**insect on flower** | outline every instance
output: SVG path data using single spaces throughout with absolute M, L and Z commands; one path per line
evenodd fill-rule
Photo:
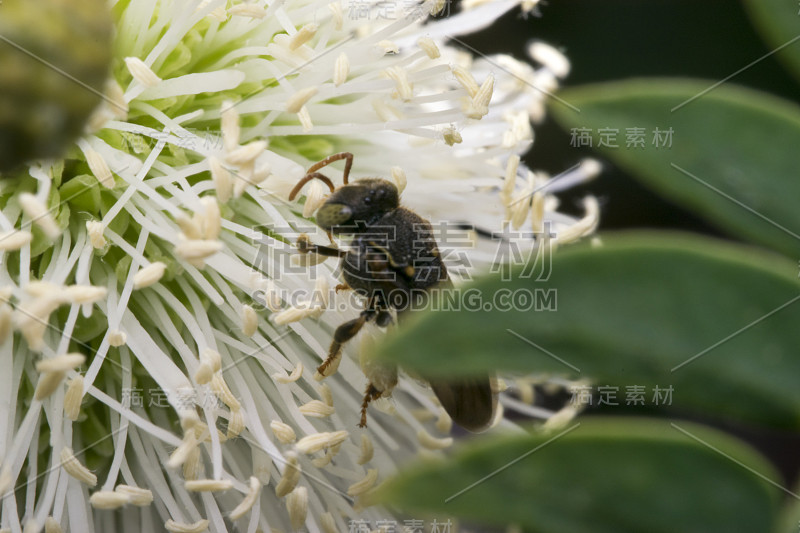
M 411 309 L 419 307 L 433 290 L 446 290 L 452 286 L 429 222 L 419 215 L 400 205 L 398 188 L 391 182 L 380 178 L 368 178 L 347 182 L 353 162 L 353 153 L 343 152 L 331 156 L 311 166 L 289 195 L 289 201 L 293 200 L 305 184 L 314 179 L 324 182 L 332 193 L 317 211 L 316 222 L 330 237 L 343 235 L 352 236 L 349 249 L 345 251 L 336 247 L 311 244 L 305 234 L 298 239 L 297 245 L 300 252 L 341 258 L 341 269 L 345 284 L 336 287 L 351 289 L 366 299 L 366 306 L 358 317 L 342 324 L 335 330 L 327 358 L 317 369 L 321 376 L 340 357 L 343 345 L 355 336 L 367 322 L 373 321 L 381 328 L 393 323 L 393 310 L 399 319 Z M 470 431 L 482 431 L 493 421 L 496 399 L 489 376 L 455 381 L 430 380 L 431 387 L 447 412 L 458 425 Z M 360 427 L 365 427 L 368 403 L 389 392 L 370 379 L 362 404 Z M 317 171 L 330 164 L 345 159 L 342 187 L 336 188 L 328 177 Z

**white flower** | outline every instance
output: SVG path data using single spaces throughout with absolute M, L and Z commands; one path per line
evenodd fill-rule
M 559 243 L 593 232 L 597 219 L 597 203 L 588 198 L 583 221 L 558 213 L 554 192 L 596 175 L 597 165 L 588 161 L 556 179 L 530 172 L 518 160 L 532 143 L 531 118 L 538 119 L 546 94 L 533 87 L 542 81 L 550 91 L 569 66 L 553 49 L 537 47 L 538 70 L 505 56 L 477 59 L 447 44 L 449 38 L 478 29 L 520 4 L 519 0 L 473 2 L 475 8 L 422 25 L 439 1 L 397 2 L 392 17 L 379 16 L 385 0 L 279 0 L 244 3 L 219 0 L 132 1 L 115 3 L 118 57 L 108 98 L 91 122 L 95 130 L 79 141 L 75 165 L 35 164 L 24 178 L 37 193 L 14 192 L 0 218 L 1 332 L 12 322 L 19 334 L 5 336 L 0 347 L 0 488 L 17 492 L 4 498 L 0 527 L 16 530 L 57 523 L 74 531 L 138 531 L 151 528 L 179 531 L 224 531 L 234 521 L 241 530 L 306 528 L 345 531 L 350 518 L 387 519 L 387 510 L 361 507 L 360 498 L 421 448 L 433 450 L 450 446 L 450 421 L 436 405 L 429 390 L 401 378 L 396 401 L 377 401 L 374 406 L 397 419 L 389 423 L 374 412 L 368 430 L 356 430 L 366 377 L 351 356 L 342 358 L 337 376 L 317 383 L 313 370 L 325 357 L 333 328 L 357 314 L 347 296 L 327 289 L 337 284 L 335 260 L 311 268 L 293 263 L 293 244 L 303 232 L 322 243 L 326 235 L 304 217 L 304 206 L 286 197 L 310 165 L 338 150 L 355 153 L 353 177 L 390 176 L 403 191 L 403 202 L 435 222 L 459 222 L 489 231 L 518 230 L 527 250 L 534 250 L 548 229 Z M 469 260 L 452 266 L 463 277 L 496 261 L 491 240 L 466 251 Z M 72 351 L 87 356 L 82 366 L 51 366 Z M 323 201 L 325 190 L 310 187 L 306 217 Z M 139 504 L 135 516 L 108 509 Z M 32 394 L 37 383 L 45 377 L 48 394 Z M 325 169 L 336 184 L 339 170 Z

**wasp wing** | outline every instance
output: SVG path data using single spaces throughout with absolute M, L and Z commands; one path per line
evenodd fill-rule
M 487 429 L 494 419 L 497 401 L 497 397 L 492 386 L 492 380 L 488 376 L 480 378 L 468 378 L 457 381 L 434 381 L 430 382 L 431 387 L 444 408 L 456 424 L 471 432 L 479 432 Z

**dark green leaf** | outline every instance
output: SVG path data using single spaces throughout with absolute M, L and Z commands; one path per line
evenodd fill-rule
M 779 483 L 781 479 L 761 456 L 729 436 L 685 422 L 611 418 L 585 421 L 550 435 L 499 437 L 466 447 L 448 461 L 426 462 L 404 472 L 379 493 L 379 498 L 410 513 L 428 513 L 432 516 L 454 516 L 494 525 L 516 524 L 531 532 L 542 533 L 692 533 L 768 532 L 774 525 L 780 491 L 764 479 Z
M 800 182 L 797 171 L 797 148 L 800 144 L 800 106 L 761 93 L 725 85 L 709 90 L 714 82 L 689 82 L 668 79 L 618 82 L 563 91 L 559 96 L 580 109 L 580 114 L 560 105 L 554 105 L 552 110 L 561 124 L 574 133 L 581 127 L 594 134 L 594 147 L 601 148 L 607 157 L 625 168 L 652 188 L 737 236 L 770 246 L 794 258 L 800 257 L 800 221 L 796 204 L 800 194 Z M 605 128 L 616 133 L 617 148 L 600 147 L 600 133 Z M 644 134 L 644 147 L 628 147 L 628 134 L 633 132 L 638 127 Z M 654 145 L 656 129 L 662 132 L 672 131 L 672 146 Z
M 641 234 L 607 237 L 603 247 L 575 246 L 556 253 L 546 282 L 517 274 L 512 280 L 484 279 L 458 291 L 457 309 L 416 314 L 378 347 L 378 355 L 427 376 L 443 378 L 496 371 L 554 374 L 591 379 L 597 385 L 619 386 L 618 400 L 623 402 L 628 387 L 642 386 L 647 392 L 647 403 L 651 406 L 654 387 L 673 388 L 672 407 L 678 410 L 792 428 L 800 428 L 800 356 L 800 288 L 796 265 L 775 255 L 712 240 L 677 235 Z M 486 310 L 484 304 L 503 304 L 509 301 L 519 304 L 507 312 Z
M 795 0 L 745 0 L 744 4 L 750 12 L 752 18 L 767 43 L 772 47 L 772 51 L 779 49 L 778 57 L 783 60 L 796 76 L 800 76 L 800 4 Z
M 782 508 L 778 520 L 778 525 L 775 531 L 779 533 L 797 533 L 800 529 L 800 486 L 795 485 L 791 495 L 786 498 L 785 504 Z

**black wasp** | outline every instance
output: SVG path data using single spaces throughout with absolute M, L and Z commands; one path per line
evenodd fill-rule
M 340 357 L 343 344 L 355 336 L 367 322 L 374 321 L 379 327 L 387 327 L 392 321 L 392 309 L 401 317 L 408 310 L 420 305 L 432 290 L 452 287 L 429 222 L 409 209 L 400 206 L 398 189 L 391 181 L 378 178 L 360 179 L 348 184 L 348 178 L 353 162 L 353 153 L 344 152 L 332 155 L 310 167 L 307 172 L 290 193 L 289 200 L 293 200 L 305 184 L 314 179 L 324 181 L 332 193 L 316 213 L 316 223 L 330 235 L 352 235 L 349 250 L 345 251 L 333 247 L 310 244 L 307 236 L 301 236 L 297 244 L 300 252 L 341 258 L 341 269 L 345 284 L 338 287 L 352 289 L 366 298 L 367 305 L 358 317 L 339 326 L 335 331 L 327 358 L 317 369 L 323 376 L 330 365 Z M 496 401 L 490 377 L 486 377 L 453 381 L 430 381 L 432 389 L 453 421 L 469 431 L 481 431 L 493 421 Z M 345 160 L 342 186 L 336 188 L 328 177 L 317 171 L 338 160 Z M 365 427 L 367 406 L 385 392 L 369 381 L 362 405 L 360 427 Z

